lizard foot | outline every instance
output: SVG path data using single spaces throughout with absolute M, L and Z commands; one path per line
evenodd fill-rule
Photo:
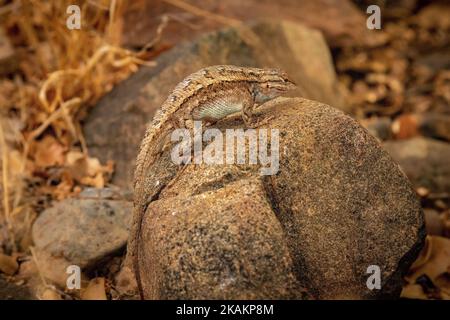
M 267 124 L 276 117 L 274 116 L 268 116 L 261 120 L 255 121 L 250 122 L 248 126 L 248 128 L 254 129 L 262 126 Z

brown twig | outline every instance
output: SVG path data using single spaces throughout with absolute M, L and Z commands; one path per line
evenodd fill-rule
M 2 172 L 3 194 L 3 201 L 5 220 L 6 222 L 12 249 L 14 251 L 16 250 L 15 243 L 15 237 L 13 225 L 11 221 L 10 211 L 9 188 L 8 171 L 9 173 L 8 158 L 8 148 L 5 140 L 3 126 L 0 120 L 0 141 L 2 156 Z
M 162 0 L 165 2 L 172 5 L 191 13 L 198 16 L 205 17 L 203 18 L 214 20 L 222 24 L 233 26 L 237 26 L 241 24 L 241 21 L 236 19 L 227 17 L 204 10 L 181 0 Z
M 198 16 L 215 21 L 228 26 L 235 27 L 240 37 L 248 44 L 257 47 L 263 47 L 264 43 L 260 39 L 258 35 L 255 32 L 245 25 L 240 20 L 220 15 L 197 7 L 186 2 L 182 0 L 162 0 L 165 2 L 179 8 Z M 272 65 L 276 66 L 276 61 L 271 55 L 267 55 L 266 57 Z
M 169 21 L 169 16 L 165 14 L 165 15 L 162 16 L 161 22 L 158 26 L 156 31 L 156 35 L 154 39 L 153 39 L 142 48 L 137 54 L 138 57 L 142 56 L 144 53 L 150 49 L 155 46 L 155 44 L 159 42 L 162 36 L 162 34 L 165 28 L 166 28 Z
M 70 109 L 77 105 L 78 105 L 82 102 L 80 98 L 79 97 L 75 97 L 68 101 L 64 102 L 62 106 L 54 112 L 36 129 L 32 131 L 27 140 L 30 142 L 38 137 L 56 120 L 64 116 L 65 113 Z
M 98 3 L 98 2 L 94 0 L 87 0 L 87 3 L 92 5 L 93 6 L 94 6 L 99 9 L 106 11 L 107 11 L 111 8 L 105 5 L 101 4 Z

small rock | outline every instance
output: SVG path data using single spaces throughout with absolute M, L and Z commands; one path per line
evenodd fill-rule
M 132 210 L 131 202 L 120 200 L 109 200 L 100 198 L 92 199 L 66 199 L 43 211 L 34 224 L 32 231 L 33 240 L 38 251 L 43 252 L 57 258 L 62 258 L 71 264 L 75 264 L 83 268 L 90 268 L 103 259 L 117 252 L 125 246 L 128 236 L 128 228 Z
M 374 118 L 363 119 L 359 121 L 363 127 L 365 127 L 369 132 L 370 133 L 378 139 L 384 141 L 382 140 L 387 140 L 391 138 L 392 136 L 391 127 L 392 123 L 391 119 L 387 117 L 383 117 L 379 118 L 377 117 L 372 117 Z
M 383 147 L 388 151 L 393 158 L 399 165 L 414 185 L 416 189 L 420 187 L 426 188 L 432 193 L 447 193 L 450 189 L 450 168 L 449 164 L 450 154 L 450 144 L 443 142 L 426 138 L 418 137 L 407 140 L 389 141 L 383 143 Z

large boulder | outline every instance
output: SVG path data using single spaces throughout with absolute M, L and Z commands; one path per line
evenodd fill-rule
M 84 129 L 90 153 L 104 162 L 111 159 L 115 159 L 115 172 L 112 183 L 123 187 L 132 185 L 133 163 L 136 157 L 139 145 L 143 137 L 147 123 L 177 84 L 188 75 L 206 66 L 221 64 L 229 64 L 241 66 L 266 67 L 277 67 L 286 70 L 300 88 L 294 94 L 307 98 L 325 102 L 337 107 L 346 108 L 345 99 L 335 74 L 330 53 L 322 34 L 318 31 L 290 22 L 260 22 L 249 26 L 257 38 L 252 38 L 248 31 L 238 28 L 229 28 L 200 37 L 194 42 L 180 45 L 156 59 L 157 67 L 143 67 L 127 80 L 115 87 L 113 91 L 106 95 L 92 111 L 86 121 Z M 248 38 L 254 39 L 249 43 Z
M 279 129 L 280 145 L 279 171 L 274 175 L 260 176 L 260 165 L 189 165 L 180 173 L 178 166 L 172 162 L 169 151 L 165 152 L 144 175 L 148 198 L 156 197 L 146 211 L 138 241 L 139 248 L 137 258 L 144 295 L 148 299 L 243 299 L 250 298 L 267 299 L 311 297 L 321 299 L 352 298 L 357 299 L 390 298 L 398 297 L 402 287 L 402 275 L 407 271 L 422 247 L 425 236 L 423 214 L 417 198 L 407 178 L 372 136 L 349 117 L 337 110 L 324 104 L 300 98 L 275 100 L 264 106 L 259 121 L 272 116 L 272 120 L 259 129 L 268 127 Z M 369 266 L 380 267 L 381 289 L 370 290 L 367 284 Z M 217 124 L 217 129 L 242 128 L 240 119 L 226 119 Z M 159 185 L 166 186 L 158 196 Z

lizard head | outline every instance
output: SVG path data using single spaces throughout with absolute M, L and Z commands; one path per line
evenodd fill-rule
M 296 87 L 295 83 L 291 80 L 285 72 L 277 69 L 264 69 L 263 74 L 260 81 L 254 84 L 253 89 L 253 93 L 255 102 L 260 104 L 280 96 L 288 91 L 295 89 Z

